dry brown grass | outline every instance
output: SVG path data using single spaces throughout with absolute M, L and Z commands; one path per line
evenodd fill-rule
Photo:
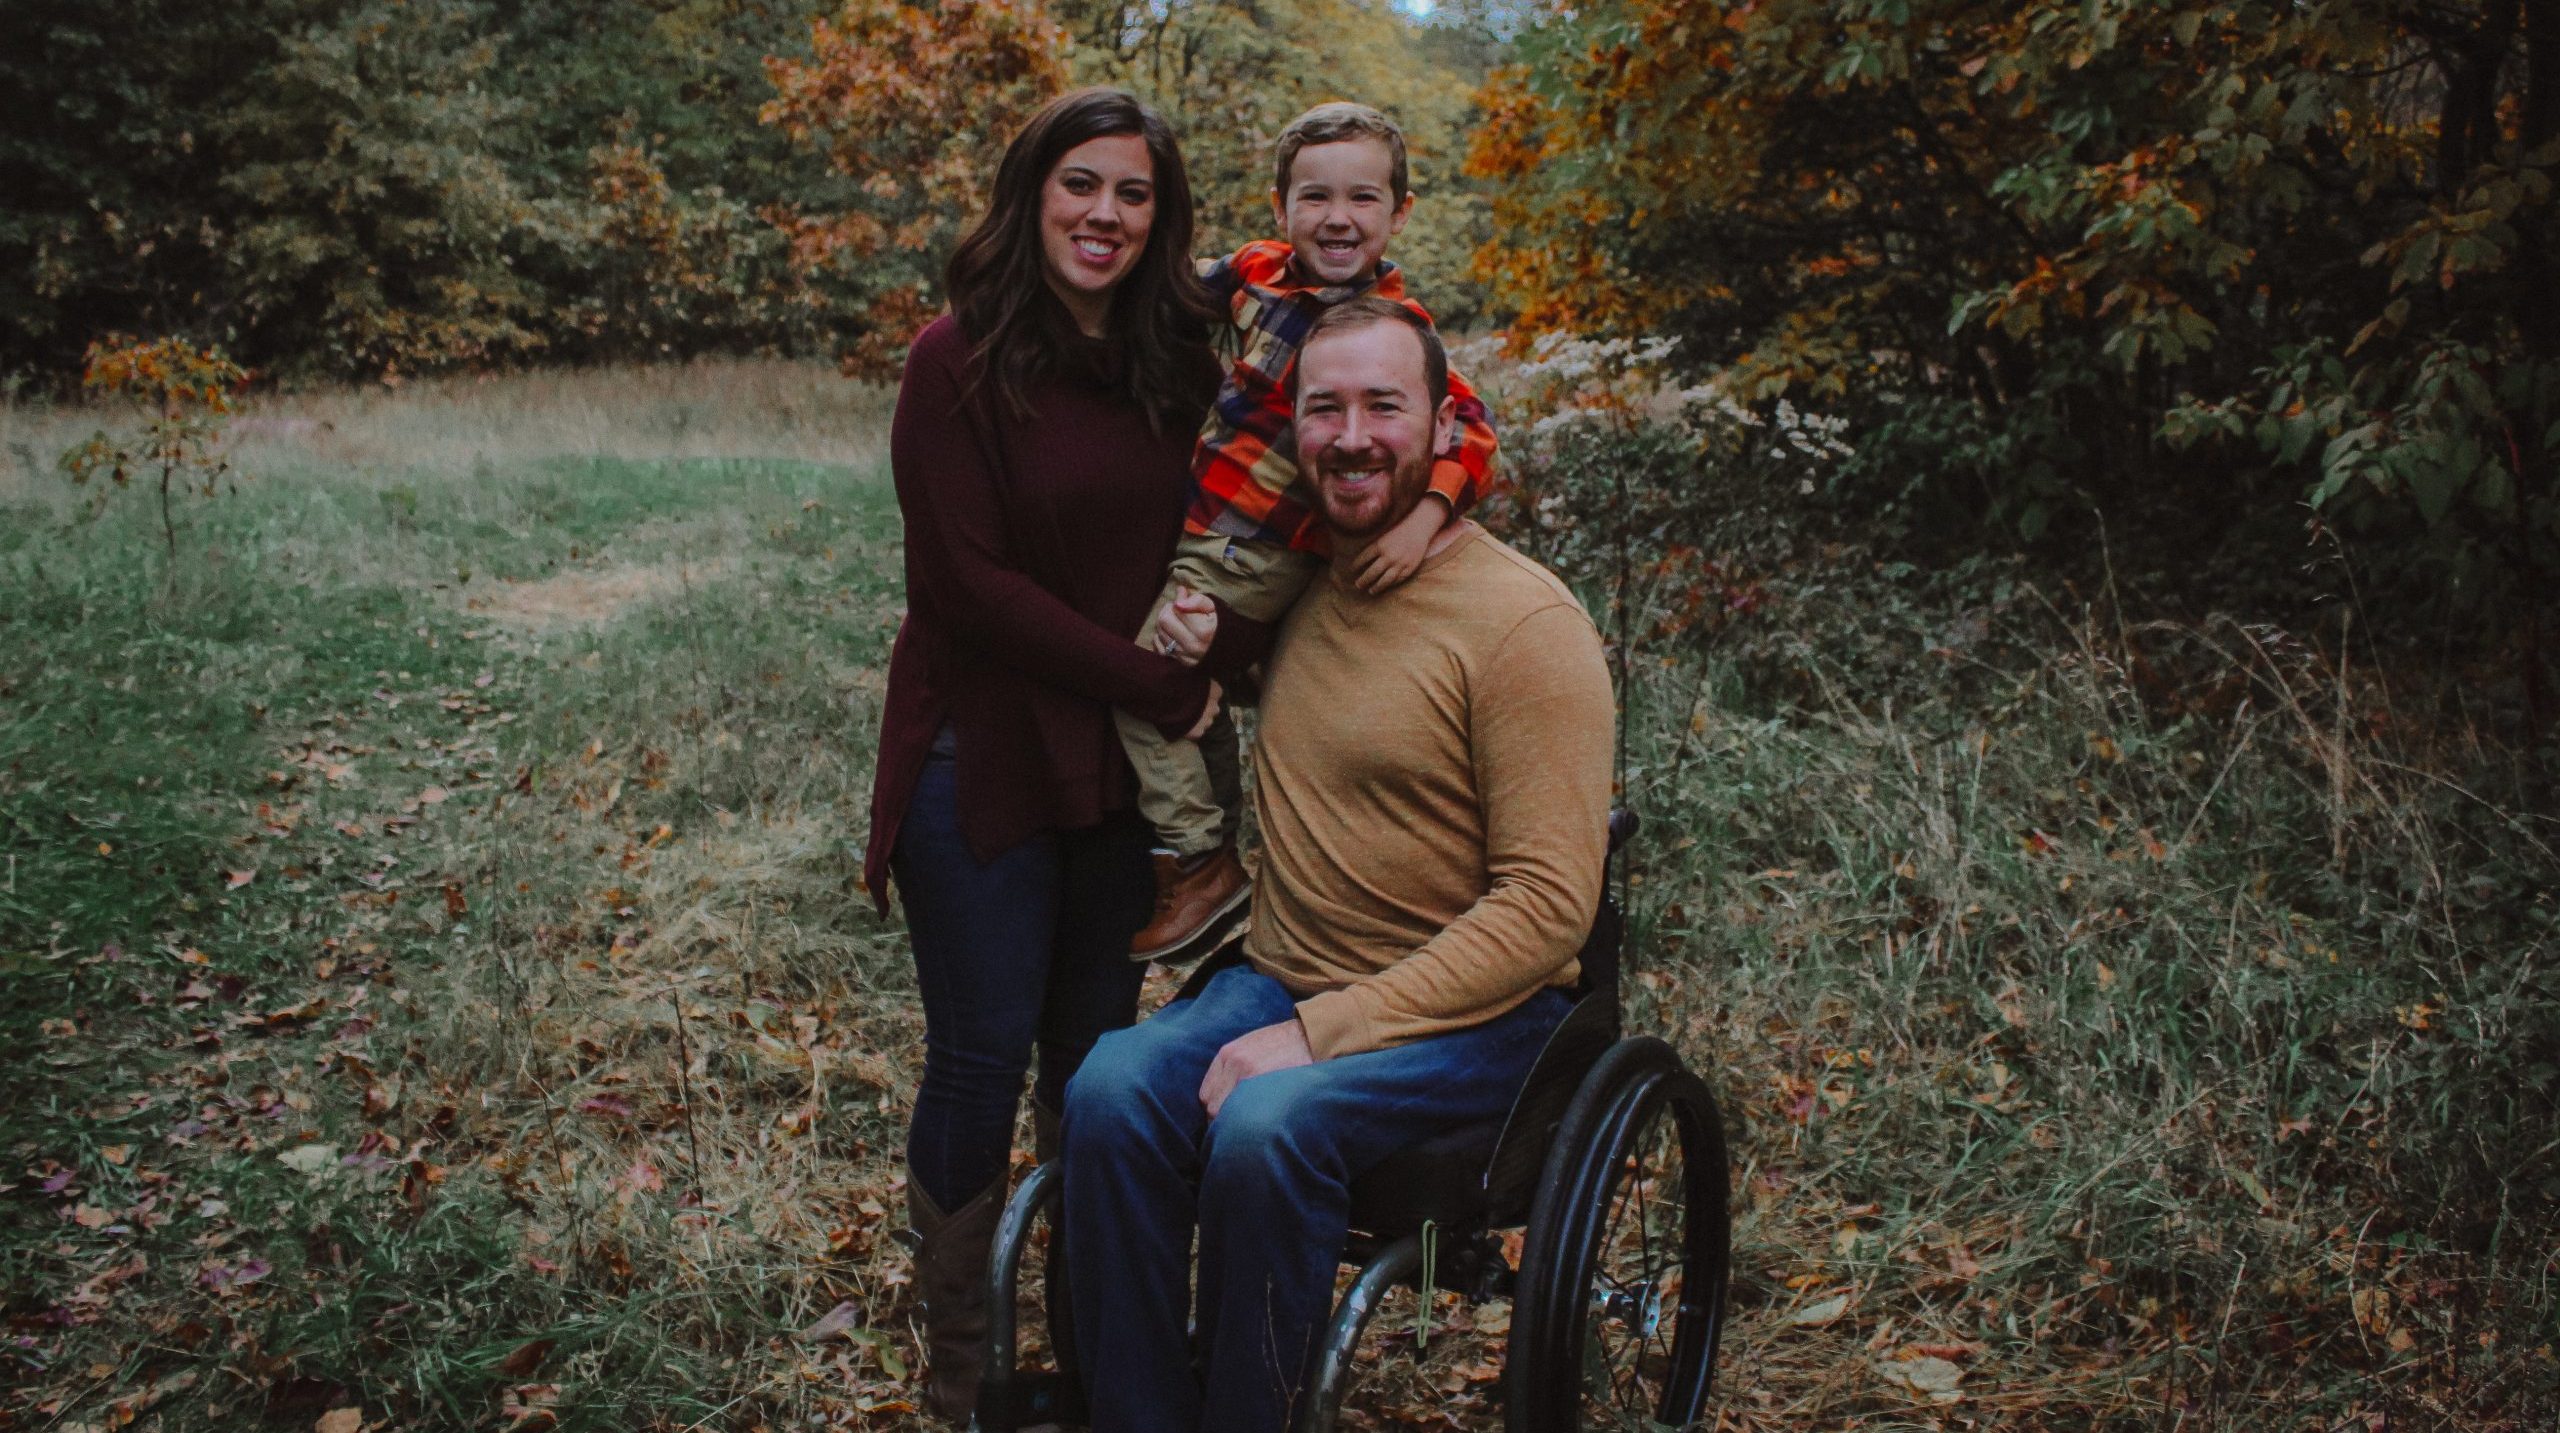
M 103 1429 L 120 1401 L 168 1429 L 311 1424 L 324 1394 L 399 1428 L 922 1429 L 903 1408 L 916 1355 L 898 1172 L 922 1029 L 902 932 L 854 888 L 886 649 L 898 609 L 897 524 L 874 465 L 663 467 L 670 453 L 737 459 L 770 424 L 744 403 L 717 430 L 609 426 L 691 401 L 689 371 L 545 377 L 289 400 L 322 427 L 267 431 L 275 473 L 205 517 L 206 560 L 181 604 L 117 603 L 127 514 L 77 524 L 3 573 L 85 615 L 33 648 L 47 701 L 133 703 L 24 718 L 118 733 L 116 749 L 26 748 L 28 831 L 94 818 L 42 879 L 89 879 L 101 844 L 177 852 L 209 882 L 97 888 L 46 913 L 147 957 L 74 967 L 84 993 L 29 1044 L 103 1092 L 15 1149 L 79 1171 L 62 1204 L 8 1205 L 48 1363 L 13 1411 Z M 2448 1213 L 2546 1148 L 2471 1149 L 2464 1136 L 2536 1097 L 2523 1080 L 2479 1074 L 2546 1041 L 2552 827 L 2489 768 L 2413 740 L 2380 694 L 2256 629 L 2142 630 L 2142 643 L 2011 609 L 1962 656 L 1918 658 L 1951 617 L 1825 572 L 1768 622 L 1758 690 L 1724 656 L 1637 669 L 1629 795 L 1645 812 L 1629 1027 L 1667 1035 L 1714 1081 L 1736 1134 L 1738 1275 L 1716 1426 L 1725 1430 L 2286 1426 L 2521 1427 L 2549 1402 L 2548 1251 L 2473 1247 Z M 1364 1354 L 1354 1427 L 1491 1429 L 1506 1309 L 1441 1307 L 1424 1359 L 1400 1295 Z M 829 376 L 735 366 L 723 391 L 859 407 Z M 535 461 L 580 442 L 616 504 L 579 507 Z M 1891 1376 L 1929 1348 L 1962 1362 L 1958 1402 L 1932 1403 Z M 279 1183 L 277 1158 L 308 1139 L 380 1160 Z M 136 1109 L 197 1112 L 211 1128 L 184 1149 L 132 1137 Z M 165 1188 L 230 1204 L 225 1221 L 128 1217 Z M 252 1252 L 275 1267 L 243 1291 L 202 1283 Z M 2547 1230 L 2521 1179 L 2510 1230 Z M 182 1370 L 201 1381 L 139 1406 Z M 219 826 L 198 849 L 178 819 Z
M 338 484 L 358 477 L 390 482 L 415 473 L 449 479 L 482 465 L 567 456 L 644 457 L 654 460 L 780 459 L 869 468 L 883 458 L 890 392 L 847 382 L 826 365 L 770 359 L 705 359 L 681 365 L 558 370 L 411 380 L 399 385 L 250 395 L 230 425 L 225 453 L 248 478 L 294 470 L 325 472 Z M 0 402 L 0 502 L 68 506 L 75 494 L 55 464 L 64 449 L 127 415 L 100 405 Z

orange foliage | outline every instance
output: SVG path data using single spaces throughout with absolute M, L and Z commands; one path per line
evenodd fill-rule
M 214 346 L 199 347 L 177 338 L 142 341 L 118 334 L 89 345 L 82 386 L 94 396 L 127 399 L 141 410 L 141 431 L 118 438 L 102 430 L 62 455 L 62 466 L 78 484 L 104 472 L 120 488 L 139 470 L 155 470 L 164 539 L 173 558 L 176 542 L 170 498 L 176 485 L 193 486 L 210 498 L 230 464 L 217 453 L 232 406 L 232 394 L 246 382 L 248 374 Z
M 896 356 L 920 318 L 935 311 L 939 263 L 977 212 L 1004 144 L 1040 105 L 1066 86 L 1065 36 L 1038 0 L 944 0 L 916 5 L 892 0 L 843 0 L 832 14 L 812 21 L 812 55 L 806 60 L 770 58 L 765 67 L 777 93 L 760 115 L 801 143 L 817 146 L 858 192 L 845 209 L 823 212 L 777 208 L 766 215 L 789 236 L 794 261 L 806 268 L 859 263 L 878 274 L 857 346 L 846 357 L 849 371 L 877 373 Z

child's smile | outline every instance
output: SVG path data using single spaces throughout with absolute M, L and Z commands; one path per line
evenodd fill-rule
M 1274 193 L 1275 212 L 1298 266 L 1311 278 L 1326 285 L 1363 282 L 1375 274 L 1389 239 L 1403 228 L 1411 208 L 1411 195 L 1398 199 L 1392 189 L 1393 157 L 1384 141 L 1365 137 L 1305 147 L 1294 156 L 1286 194 Z

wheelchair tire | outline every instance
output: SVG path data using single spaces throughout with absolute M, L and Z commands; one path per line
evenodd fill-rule
M 1000 1219 L 990 1257 L 988 1342 L 982 1360 L 977 1417 L 971 1422 L 972 1433 L 1013 1433 L 1017 1428 L 1064 1421 L 1081 1422 L 1085 1413 L 1080 1369 L 1072 1337 L 1071 1298 L 1061 1244 L 1062 1181 L 1060 1168 L 1052 1164 L 1036 1169 L 1012 1194 Z M 1047 1226 L 1041 1315 L 1047 1328 L 1051 1367 L 1047 1371 L 1020 1367 L 1019 1294 L 1021 1267 L 1041 1225 Z
M 1524 1239 L 1506 1379 L 1508 1433 L 1571 1433 L 1597 1428 L 1667 1433 L 1701 1425 L 1711 1385 L 1729 1278 L 1729 1167 L 1719 1111 L 1706 1087 L 1662 1040 L 1640 1037 L 1622 1040 L 1602 1056 L 1578 1089 L 1552 1142 Z

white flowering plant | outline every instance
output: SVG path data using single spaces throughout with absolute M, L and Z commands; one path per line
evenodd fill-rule
M 1519 357 L 1504 354 L 1499 338 L 1461 345 L 1452 360 L 1473 378 L 1493 408 L 1502 451 L 1487 519 L 1514 544 L 1557 570 L 1582 590 L 1625 602 L 1629 636 L 1654 641 L 1686 635 L 1708 641 L 1763 608 L 1770 596 L 1760 577 L 1786 542 L 1822 525 L 1800 520 L 1833 486 L 1839 466 L 1854 455 L 1845 420 L 1803 410 L 1786 400 L 1754 405 L 1738 400 L 1716 376 L 1683 385 L 1674 375 L 1677 340 L 1666 337 L 1590 337 L 1552 331 L 1533 340 Z

